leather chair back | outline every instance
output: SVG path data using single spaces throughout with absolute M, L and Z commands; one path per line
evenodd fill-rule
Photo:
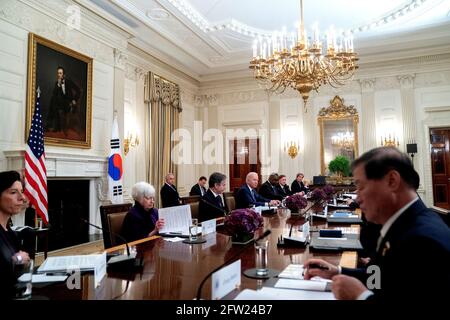
M 230 212 L 234 210 L 236 206 L 235 203 L 235 198 L 233 194 L 234 193 L 224 193 L 224 199 L 227 205 L 228 209 Z
M 191 217 L 193 218 L 197 218 L 198 220 L 199 212 L 199 202 L 197 201 L 198 202 L 193 202 L 189 203 L 191 210 Z
M 132 205 L 131 203 L 122 204 L 101 206 L 100 211 L 103 231 L 103 235 L 104 245 L 105 249 L 119 245 L 124 242 L 118 237 L 115 234 L 121 235 L 122 231 L 122 227 L 125 217 Z

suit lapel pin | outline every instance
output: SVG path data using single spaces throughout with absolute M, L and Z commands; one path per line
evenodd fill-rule
M 382 254 L 382 256 L 385 256 L 386 252 L 390 249 L 390 244 L 387 240 L 386 242 L 383 249 Z

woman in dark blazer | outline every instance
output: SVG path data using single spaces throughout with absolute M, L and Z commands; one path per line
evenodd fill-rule
M 154 208 L 155 200 L 155 190 L 153 186 L 145 182 L 137 182 L 132 189 L 132 196 L 135 201 L 135 205 L 128 212 L 124 220 L 122 228 L 122 233 L 126 240 L 129 242 L 148 237 L 158 234 L 158 232 L 164 225 L 164 219 L 158 219 L 158 210 Z
M 9 224 L 10 218 L 14 215 L 19 213 L 24 210 L 26 201 L 19 173 L 15 171 L 0 172 L 0 297 L 8 298 L 12 298 L 14 293 L 14 285 L 16 281 L 13 268 L 13 264 L 26 264 L 30 263 L 30 258 L 28 253 L 20 250 L 20 242 L 15 232 L 10 228 Z

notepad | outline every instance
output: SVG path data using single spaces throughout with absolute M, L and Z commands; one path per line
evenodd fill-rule
M 32 282 L 33 284 L 42 283 L 64 282 L 68 277 L 67 275 L 54 275 L 38 274 L 34 274 L 32 277 Z
M 300 279 L 300 280 L 304 279 L 303 275 L 304 269 L 303 265 L 301 264 L 289 264 L 278 276 L 279 278 L 296 279 Z
M 103 256 L 101 253 L 96 255 L 80 255 L 68 256 L 48 257 L 41 266 L 40 266 L 37 271 L 39 273 L 66 272 L 70 269 L 77 269 L 81 271 L 93 271 L 98 264 L 102 263 Z M 106 262 L 106 254 L 104 258 Z
M 276 283 L 274 287 L 277 288 L 293 289 L 300 290 L 323 291 L 330 291 L 331 287 L 330 288 L 329 282 L 321 281 L 310 280 L 296 279 L 279 279 Z
M 239 293 L 235 300 L 335 300 L 334 294 L 331 292 L 325 292 L 306 290 L 297 290 L 266 287 L 261 288 L 263 289 L 257 290 L 246 289 Z

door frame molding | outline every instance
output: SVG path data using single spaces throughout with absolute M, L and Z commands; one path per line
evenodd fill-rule
M 423 159 L 424 167 L 422 188 L 419 188 L 418 192 L 423 194 L 425 202 L 430 206 L 434 206 L 434 198 L 432 174 L 431 160 L 430 137 L 430 129 L 450 128 L 450 106 L 446 106 L 442 107 L 425 107 L 424 110 L 426 116 L 425 120 L 422 121 L 424 133 L 424 145 L 420 147 L 421 152 L 424 156 L 426 154 Z M 416 163 L 420 163 L 418 158 Z M 440 113 L 445 113 L 445 117 L 443 114 Z

